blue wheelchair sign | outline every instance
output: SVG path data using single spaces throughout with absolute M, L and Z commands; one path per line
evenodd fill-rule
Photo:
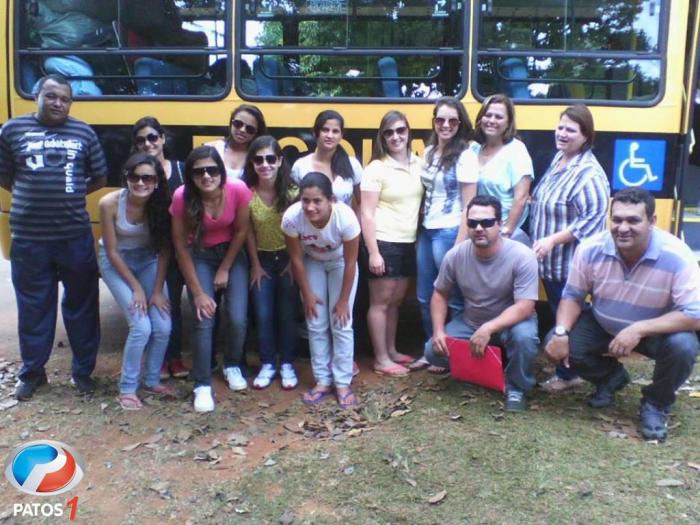
M 619 139 L 615 140 L 614 154 L 613 191 L 633 187 L 639 187 L 651 191 L 658 191 L 662 189 L 664 180 L 664 171 L 666 142 L 662 140 Z

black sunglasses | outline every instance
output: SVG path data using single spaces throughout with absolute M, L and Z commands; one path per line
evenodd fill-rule
M 219 167 L 215 166 L 206 166 L 202 167 L 198 167 L 192 168 L 192 173 L 194 177 L 200 178 L 207 174 L 212 178 L 220 177 L 221 173 Z
M 237 119 L 232 119 L 231 124 L 234 128 L 238 130 L 243 129 L 248 134 L 253 135 L 257 133 L 257 128 L 251 125 L 246 124 L 242 121 Z
M 151 133 L 145 136 L 139 136 L 135 137 L 134 142 L 136 146 L 143 146 L 147 141 L 153 144 L 157 142 L 160 137 L 157 133 Z
M 385 129 L 382 133 L 382 134 L 385 139 L 389 139 L 395 134 L 402 136 L 406 134 L 408 130 L 407 126 L 402 126 L 392 129 Z
M 489 218 L 485 219 L 467 219 L 467 226 L 472 229 L 474 229 L 480 226 L 485 229 L 493 227 L 498 221 L 496 218 Z
M 157 179 L 157 175 L 153 174 L 149 174 L 141 175 L 134 173 L 128 173 L 126 177 L 127 181 L 133 184 L 136 184 L 140 182 L 146 185 L 156 184 Z
M 272 165 L 277 162 L 278 158 L 277 156 L 272 154 L 266 155 L 257 155 L 253 156 L 252 161 L 254 165 L 258 166 L 262 166 L 265 161 L 268 165 Z

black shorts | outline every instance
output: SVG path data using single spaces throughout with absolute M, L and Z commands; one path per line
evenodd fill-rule
M 385 266 L 385 273 L 380 276 L 374 274 L 368 270 L 368 279 L 389 278 L 410 278 L 416 276 L 416 258 L 415 243 L 402 243 L 377 240 L 378 249 L 384 260 Z M 367 253 L 367 259 L 370 257 Z

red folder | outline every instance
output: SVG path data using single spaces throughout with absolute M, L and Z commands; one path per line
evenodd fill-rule
M 450 371 L 453 378 L 478 385 L 501 392 L 505 392 L 505 379 L 502 362 L 502 351 L 499 347 L 488 345 L 485 350 L 483 357 L 477 358 L 472 355 L 469 341 L 448 337 L 446 339 L 449 352 Z

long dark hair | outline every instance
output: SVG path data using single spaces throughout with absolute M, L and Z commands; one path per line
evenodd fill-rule
M 134 172 L 139 165 L 148 165 L 152 167 L 157 175 L 157 183 L 145 206 L 145 213 L 152 244 L 155 249 L 160 250 L 170 247 L 171 238 L 171 218 L 168 210 L 171 200 L 163 167 L 158 159 L 150 155 L 141 152 L 137 152 L 128 158 L 122 170 L 124 182 L 124 186 L 128 188 L 126 184 L 126 179 L 129 174 Z
M 132 140 L 130 154 L 138 152 L 135 145 L 135 140 L 139 131 L 144 128 L 149 127 L 155 130 L 158 134 L 158 135 L 164 139 L 163 152 L 164 156 L 167 158 L 168 151 L 166 141 L 165 143 L 166 132 L 164 128 L 156 118 L 152 116 L 145 116 L 136 121 L 132 128 L 131 135 Z
M 354 174 L 352 166 L 347 152 L 339 145 L 336 149 L 331 160 L 331 171 L 333 175 L 339 175 L 345 179 L 352 179 Z M 317 115 L 313 127 L 313 133 L 317 140 L 325 123 L 330 120 L 337 120 L 340 125 L 341 132 L 344 131 L 344 119 L 336 110 L 324 110 Z
M 456 164 L 461 154 L 468 146 L 468 141 L 472 138 L 473 128 L 471 121 L 463 105 L 460 101 L 453 97 L 446 96 L 437 100 L 433 109 L 433 118 L 435 118 L 440 107 L 445 106 L 456 109 L 460 122 L 456 133 L 444 147 L 439 160 L 438 169 L 442 171 L 447 171 L 452 169 Z M 432 146 L 427 155 L 426 159 L 428 167 L 432 165 L 438 144 L 438 137 L 434 125 L 427 145 Z
M 319 172 L 308 172 L 302 179 L 299 185 L 301 194 L 306 189 L 315 187 L 319 189 L 324 197 L 334 202 L 335 198 L 332 187 L 332 183 L 328 177 L 324 174 Z
M 257 123 L 257 132 L 254 138 L 259 136 L 268 134 L 267 126 L 262 111 L 256 106 L 248 104 L 242 104 L 233 109 L 230 115 L 228 129 L 225 137 L 227 141 L 231 139 L 231 126 L 233 121 L 238 114 L 242 112 L 247 112 L 255 118 Z
M 408 129 L 407 144 L 407 153 L 410 154 L 411 136 L 411 129 L 405 114 L 397 110 L 391 110 L 385 114 L 380 123 L 376 139 L 373 145 L 371 160 L 381 160 L 389 155 L 389 149 L 383 134 L 386 129 L 397 122 L 403 121 Z
M 281 164 L 278 170 L 274 184 L 275 196 L 275 206 L 278 212 L 284 212 L 296 199 L 290 195 L 290 190 L 295 186 L 291 179 L 289 166 L 282 154 L 282 150 L 276 139 L 269 135 L 264 135 L 258 137 L 251 142 L 248 149 L 242 180 L 250 188 L 255 188 L 258 184 L 259 178 L 253 164 L 253 157 L 260 151 L 267 148 L 272 149 L 277 157 L 281 159 Z
M 186 211 L 188 229 L 193 235 L 195 248 L 199 249 L 201 246 L 202 228 L 204 212 L 204 206 L 202 201 L 200 192 L 194 181 L 193 171 L 194 163 L 199 160 L 210 158 L 214 161 L 220 172 L 220 184 L 219 189 L 224 187 L 226 180 L 226 170 L 222 159 L 214 147 L 203 145 L 192 150 L 185 161 L 184 180 L 184 196 Z

